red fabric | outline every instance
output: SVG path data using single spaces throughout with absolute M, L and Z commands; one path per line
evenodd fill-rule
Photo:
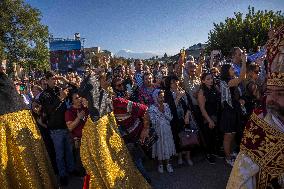
M 89 189 L 90 175 L 86 175 L 84 178 L 84 180 L 83 189 Z
M 84 112 L 85 110 L 85 117 L 84 121 L 82 120 L 81 119 L 77 127 L 75 127 L 71 132 L 74 139 L 76 137 L 81 138 L 82 136 L 82 130 L 87 120 L 88 113 L 88 109 L 86 108 L 74 109 L 76 108 L 72 107 L 66 111 L 65 114 L 65 122 L 68 122 L 73 121 L 77 118 L 77 114 L 78 110 L 79 112 L 83 110 Z
M 133 102 L 130 101 L 122 98 L 115 98 L 113 101 L 113 108 L 114 114 L 117 118 L 118 113 L 120 115 L 131 115 L 129 118 L 122 121 L 121 122 L 118 118 L 117 121 L 118 125 L 122 126 L 126 129 L 133 127 L 137 119 L 140 119 L 140 122 L 138 126 L 132 132 L 128 134 L 127 138 L 130 140 L 137 140 L 137 137 L 140 137 L 140 134 L 143 128 L 143 124 L 142 119 L 148 108 L 146 105 Z M 132 102 L 132 107 L 131 112 L 127 112 L 127 108 L 130 102 L 131 104 Z

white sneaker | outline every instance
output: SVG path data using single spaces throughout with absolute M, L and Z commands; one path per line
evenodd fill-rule
M 163 165 L 159 165 L 158 167 L 158 171 L 159 173 L 163 173 Z
M 226 163 L 233 167 L 234 163 L 234 160 L 232 159 L 227 159 L 225 158 Z
M 171 164 L 167 164 L 167 171 L 170 173 L 174 172 L 173 171 L 172 165 Z
M 187 161 L 188 165 L 193 166 L 193 163 L 191 159 L 187 159 Z
M 178 158 L 178 165 L 182 165 L 183 163 L 183 159 L 182 158 Z

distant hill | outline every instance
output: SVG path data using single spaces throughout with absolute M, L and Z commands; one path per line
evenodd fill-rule
M 121 50 L 114 55 L 117 57 L 131 58 L 138 59 L 148 59 L 154 56 L 160 56 L 157 54 L 145 52 L 134 52 L 130 50 Z

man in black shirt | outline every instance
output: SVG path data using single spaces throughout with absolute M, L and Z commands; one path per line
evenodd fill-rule
M 53 72 L 46 72 L 47 89 L 43 91 L 39 98 L 43 108 L 43 110 L 47 117 L 47 125 L 54 145 L 56 156 L 56 161 L 59 172 L 60 179 L 61 185 L 68 185 L 68 172 L 71 173 L 74 169 L 74 162 L 71 142 L 70 139 L 69 132 L 66 125 L 65 118 L 65 112 L 67 108 L 66 106 L 65 99 L 68 94 L 68 89 L 60 88 L 55 85 L 56 77 Z

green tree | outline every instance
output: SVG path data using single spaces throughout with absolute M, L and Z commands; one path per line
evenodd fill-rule
M 274 12 L 274 11 L 261 10 L 255 11 L 254 7 L 248 6 L 248 12 L 244 17 L 244 14 L 240 12 L 235 12 L 233 18 L 227 17 L 225 21 L 218 24 L 214 23 L 214 29 L 209 32 L 208 37 L 208 43 L 206 48 L 207 52 L 214 50 L 221 50 L 224 55 L 228 55 L 232 47 L 236 46 L 240 47 L 244 47 L 248 50 L 257 48 L 257 46 L 261 46 L 265 44 L 268 38 L 267 34 L 271 26 L 276 27 L 284 23 L 284 15 L 279 11 Z
M 48 27 L 40 23 L 41 19 L 41 14 L 39 10 L 31 7 L 29 4 L 25 4 L 23 0 L 1 0 L 0 3 L 0 60 L 5 57 L 10 64 L 13 63 L 20 64 L 26 68 L 35 68 L 44 69 L 49 67 L 49 52 L 47 47 L 48 37 Z

